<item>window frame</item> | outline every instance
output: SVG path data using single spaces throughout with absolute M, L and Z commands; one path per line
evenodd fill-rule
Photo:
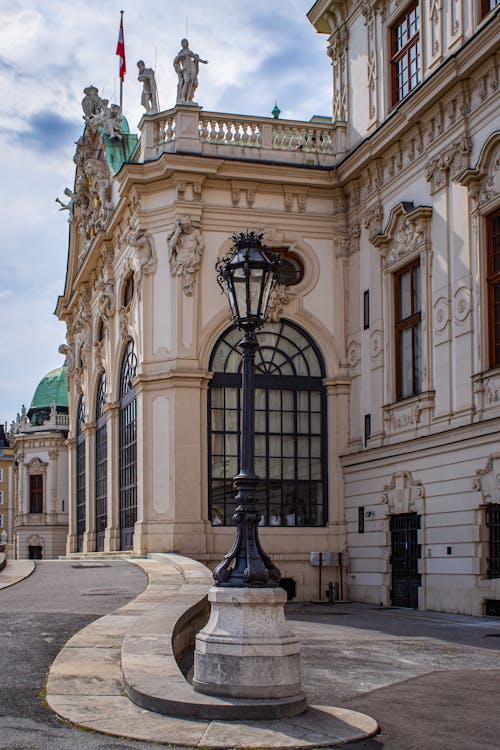
M 494 240 L 497 236 L 499 245 L 498 252 L 500 259 L 500 208 L 498 208 L 486 216 L 486 289 L 487 311 L 488 339 L 488 361 L 490 369 L 495 369 L 500 367 L 500 324 L 498 328 L 498 339 L 495 330 L 495 319 L 494 310 L 495 304 L 494 297 L 496 284 L 500 286 L 500 267 L 498 271 L 494 271 Z M 499 225 L 498 235 L 494 235 L 494 221 L 498 219 Z M 498 347 L 498 357 L 495 351 Z
M 328 523 L 328 479 L 327 414 L 326 391 L 324 386 L 325 368 L 323 357 L 315 342 L 305 330 L 288 320 L 267 323 L 275 338 L 274 344 L 262 342 L 262 356 L 256 353 L 256 471 L 260 476 L 258 508 L 263 517 L 259 525 L 268 528 L 324 528 Z M 230 526 L 234 507 L 234 493 L 232 481 L 239 468 L 240 446 L 241 355 L 237 347 L 242 334 L 231 327 L 222 334 L 212 350 L 209 367 L 214 373 L 209 385 L 207 403 L 208 475 L 208 516 L 213 528 Z M 295 357 L 309 349 L 317 359 L 318 374 L 283 374 L 277 363 L 283 350 L 277 348 L 290 340 L 297 348 Z M 220 346 L 226 358 L 223 369 L 214 369 Z M 302 455 L 303 439 L 309 440 L 307 455 Z M 270 419 L 281 413 L 280 429 Z M 320 430 L 313 428 L 314 415 L 319 415 Z M 290 337 L 292 328 L 300 337 L 299 344 Z M 308 429 L 299 428 L 299 420 L 307 419 Z M 217 459 L 226 468 L 214 472 Z M 308 460 L 308 477 L 300 475 Z M 224 447 L 214 453 L 215 439 Z M 315 492 L 321 487 L 321 501 L 315 500 Z M 283 398 L 288 399 L 289 408 L 283 411 Z M 222 418 L 222 427 L 214 427 L 214 421 Z M 234 473 L 228 468 L 228 462 L 234 464 Z M 286 368 L 287 360 L 285 356 L 281 364 Z M 313 450 L 319 446 L 320 454 L 316 455 Z M 274 408 L 279 397 L 280 409 Z M 228 407 L 227 394 L 232 400 Z M 238 359 L 234 370 L 234 356 Z M 308 409 L 301 408 L 307 401 Z M 275 492 L 280 487 L 279 499 Z M 279 443 L 279 453 L 274 453 Z M 279 468 L 279 476 L 273 474 Z M 260 332 L 265 335 L 267 327 Z
M 4 491 L 2 490 L 0 490 L 0 505 L 3 505 L 4 503 Z
M 492 503 L 485 506 L 485 526 L 488 531 L 487 548 L 487 559 L 486 578 L 490 580 L 496 580 L 500 579 L 500 503 Z M 490 521 L 491 516 L 494 520 Z
M 490 13 L 494 11 L 496 7 L 500 5 L 500 0 L 496 0 L 493 6 L 494 7 L 490 7 L 490 0 L 479 0 L 478 4 L 479 16 L 479 23 Z
M 422 58 L 421 31 L 422 21 L 419 0 L 416 0 L 408 5 L 394 20 L 389 27 L 389 46 L 390 86 L 391 90 L 390 95 L 391 109 L 395 107 L 401 102 L 413 91 L 419 86 L 422 80 Z M 406 57 L 408 65 L 408 90 L 406 94 L 400 96 L 401 88 L 398 84 L 398 63 Z M 417 46 L 417 82 L 412 85 L 411 81 L 412 77 L 410 72 L 411 68 L 410 51 Z M 398 38 L 398 28 L 405 19 L 408 36 L 407 42 L 399 49 L 397 48 Z M 410 15 L 415 10 L 417 13 L 416 17 L 417 31 L 410 38 L 409 34 L 409 23 L 408 19 Z
M 396 400 L 400 401 L 417 396 L 422 392 L 422 374 L 420 374 L 420 382 L 417 382 L 417 373 L 415 353 L 416 348 L 414 331 L 418 328 L 420 329 L 420 360 L 423 361 L 422 318 L 422 269 L 420 255 L 404 266 L 393 272 L 394 288 L 394 340 L 396 391 Z M 412 393 L 402 395 L 403 387 L 402 349 L 401 340 L 403 330 L 412 330 Z M 401 278 L 405 273 L 410 273 L 410 288 L 411 314 L 402 319 L 401 315 Z M 414 310 L 414 301 L 415 291 L 413 270 L 419 268 L 419 283 L 420 301 L 418 310 Z
M 43 513 L 44 495 L 44 478 L 42 473 L 29 474 L 29 510 L 30 514 L 36 514 L 38 515 Z M 34 487 L 35 483 L 39 486 Z

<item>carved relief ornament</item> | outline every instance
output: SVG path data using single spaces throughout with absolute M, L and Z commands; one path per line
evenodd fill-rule
M 500 131 L 496 131 L 487 139 L 482 149 L 477 163 L 475 167 L 464 171 L 457 179 L 459 183 L 468 187 L 474 204 L 474 210 L 480 213 L 488 213 L 491 209 L 496 207 L 500 194 Z
M 182 278 L 182 287 L 186 296 L 192 296 L 196 276 L 199 269 L 205 247 L 205 243 L 202 235 L 200 222 L 189 216 L 180 216 L 176 220 L 173 228 L 167 238 L 169 253 L 169 260 L 171 276 Z
M 422 513 L 425 497 L 425 491 L 421 480 L 415 480 L 409 471 L 400 471 L 392 474 L 391 480 L 384 488 L 380 501 L 387 506 L 388 513 L 391 515 L 413 512 Z
M 463 136 L 460 140 L 454 143 L 437 157 L 427 164 L 425 170 L 425 175 L 426 181 L 430 183 L 430 189 L 431 195 L 443 187 L 448 184 L 449 178 L 454 178 L 468 168 L 469 155 L 472 150 L 472 140 L 467 136 Z
M 476 475 L 473 481 L 472 486 L 473 491 L 481 493 L 483 503 L 500 503 L 500 453 L 493 453 L 489 455 L 484 468 L 475 470 Z
M 402 202 L 392 209 L 386 229 L 382 232 L 370 238 L 371 243 L 382 251 L 384 267 L 389 268 L 398 264 L 402 260 L 425 249 L 430 248 L 430 227 L 432 215 L 432 208 L 427 206 L 420 206 L 415 208 L 412 202 Z

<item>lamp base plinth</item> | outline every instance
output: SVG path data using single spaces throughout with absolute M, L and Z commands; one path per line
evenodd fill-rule
M 288 716 L 306 711 L 306 700 L 301 687 L 299 642 L 284 619 L 284 605 L 287 593 L 281 588 L 251 588 L 211 587 L 208 597 L 211 604 L 211 615 L 207 624 L 196 637 L 193 688 L 198 692 L 221 697 L 263 700 L 285 699 L 288 705 Z

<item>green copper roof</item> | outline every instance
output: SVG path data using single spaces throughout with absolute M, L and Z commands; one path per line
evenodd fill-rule
M 117 138 L 110 138 L 107 135 L 103 135 L 106 157 L 111 170 L 113 174 L 117 173 L 124 162 L 129 160 L 137 145 L 138 137 L 136 134 L 130 134 L 128 122 L 124 116 L 122 116 L 122 124 L 123 134 L 121 139 Z M 99 132 L 102 132 L 102 128 L 99 126 Z
M 42 409 L 50 409 L 50 405 L 55 402 L 57 408 L 63 410 L 67 411 L 68 405 L 68 395 L 66 375 L 66 362 L 64 365 L 49 372 L 42 378 L 37 387 L 30 406 L 28 416 L 31 420 L 31 415 Z

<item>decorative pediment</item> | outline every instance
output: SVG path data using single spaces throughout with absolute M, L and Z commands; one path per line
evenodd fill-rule
M 500 131 L 495 131 L 486 141 L 482 149 L 476 166 L 472 169 L 465 170 L 457 179 L 459 183 L 468 187 L 478 210 L 482 213 L 487 213 L 491 208 L 496 206 L 500 195 Z
M 26 464 L 25 464 L 29 474 L 42 474 L 46 472 L 47 466 L 47 462 L 42 462 L 38 457 L 34 457 Z
M 390 482 L 386 485 L 380 499 L 388 508 L 388 513 L 392 515 L 412 512 L 423 513 L 424 507 L 425 491 L 421 480 L 415 480 L 410 472 L 406 471 L 400 471 L 392 474 Z
M 490 454 L 483 469 L 476 470 L 476 475 L 473 481 L 472 487 L 473 491 L 481 493 L 483 503 L 500 503 L 500 453 Z
M 412 202 L 403 202 L 392 208 L 388 223 L 384 231 L 370 238 L 371 243 L 383 251 L 386 267 L 398 264 L 399 261 L 430 247 L 430 229 L 432 214 L 432 207 L 422 206 L 415 208 Z

